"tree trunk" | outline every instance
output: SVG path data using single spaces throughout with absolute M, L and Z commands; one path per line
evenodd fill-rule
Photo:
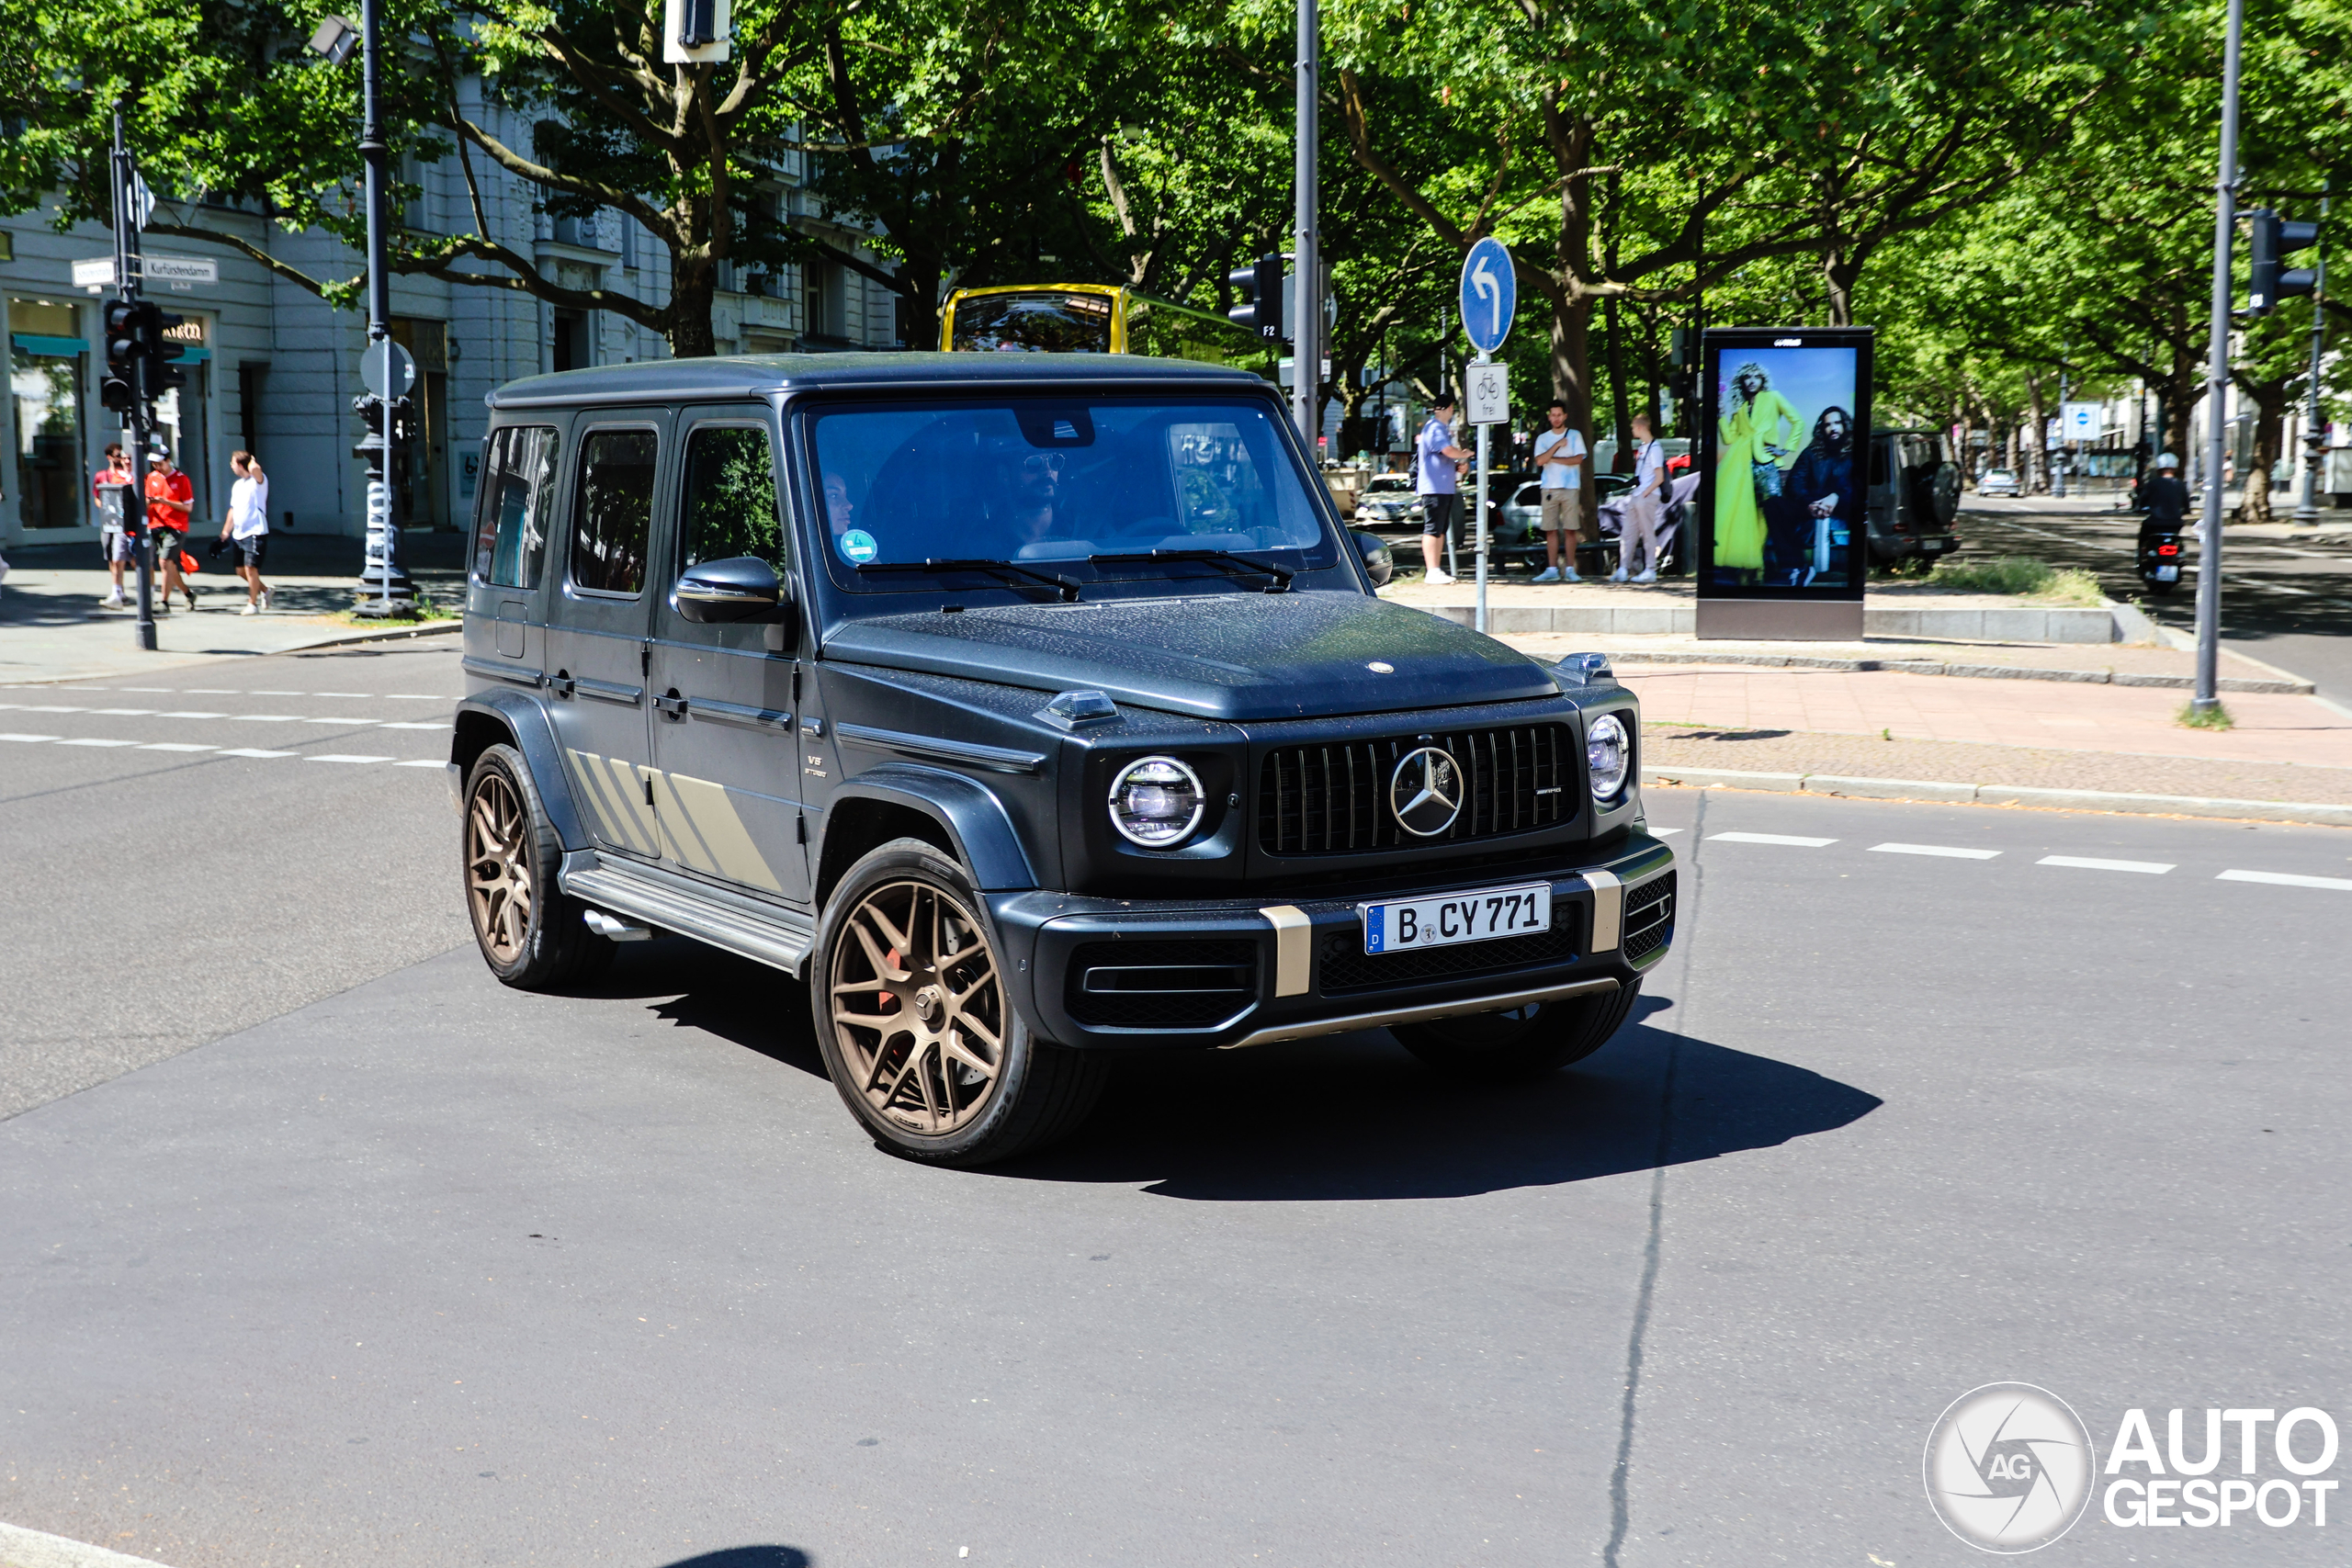
M 1827 324 L 1832 327 L 1845 327 L 1853 325 L 1853 296 L 1861 266 L 1861 258 L 1843 245 L 1837 245 L 1824 252 L 1822 274 L 1827 290 L 1828 316 Z
M 2282 451 L 2285 418 L 2290 378 L 2283 377 L 2238 389 L 2255 404 L 2256 416 L 2254 451 L 2245 479 L 2240 517 L 2245 522 L 2268 522 L 2274 517 L 2270 499 L 2271 478 Z
M 670 314 L 667 334 L 671 353 L 676 358 L 707 357 L 717 353 L 712 317 L 717 280 L 717 263 L 705 248 L 684 253 L 673 251 Z
M 1630 434 L 1631 409 L 1619 301 L 1612 296 L 1604 300 L 1607 367 L 1611 379 L 1612 425 L 1611 435 L 1615 444 L 1611 473 L 1631 473 L 1634 466 L 1634 454 Z
M 1592 390 L 1589 384 L 1589 339 L 1591 298 L 1578 294 L 1571 285 L 1562 292 L 1553 310 L 1550 330 L 1550 361 L 1555 395 L 1567 405 L 1567 427 L 1584 434 L 1589 445 L 1591 438 Z M 1597 513 L 1591 499 L 1595 487 L 1588 484 L 1581 487 L 1586 529 L 1592 528 Z

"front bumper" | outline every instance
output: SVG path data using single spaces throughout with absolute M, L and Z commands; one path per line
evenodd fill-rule
M 1555 919 L 1550 932 L 1385 955 L 1363 954 L 1358 906 L 1367 896 L 1283 901 L 1136 901 L 1031 892 L 990 896 L 989 903 L 1019 1005 L 1039 1035 L 1069 1046 L 1097 1048 L 1180 1045 L 1228 1048 L 1487 1011 L 1609 990 L 1631 983 L 1666 956 L 1675 917 L 1674 857 L 1665 843 L 1637 829 L 1600 862 L 1535 866 L 1504 875 L 1494 869 L 1410 889 L 1415 893 L 1549 882 Z

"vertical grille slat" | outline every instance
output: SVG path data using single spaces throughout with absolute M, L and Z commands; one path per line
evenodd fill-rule
M 1261 763 L 1259 835 L 1261 850 L 1276 854 L 1324 854 L 1464 842 L 1554 826 L 1571 818 L 1581 798 L 1565 726 L 1547 723 L 1443 733 L 1433 742 L 1455 759 L 1463 792 L 1462 812 L 1449 831 L 1426 840 L 1407 834 L 1397 823 L 1386 802 L 1388 781 L 1398 761 L 1426 742 L 1408 737 L 1272 748 Z

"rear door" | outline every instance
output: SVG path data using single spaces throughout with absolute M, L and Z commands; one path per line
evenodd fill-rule
M 574 424 L 563 580 L 548 620 L 546 662 L 550 668 L 550 714 L 584 818 L 600 848 L 650 859 L 659 858 L 660 845 L 652 798 L 647 668 L 650 660 L 651 530 L 661 490 L 661 458 L 672 421 L 667 409 L 644 409 L 582 414 Z
M 787 583 L 790 580 L 789 532 L 779 506 L 779 475 L 769 412 L 759 404 L 686 411 L 678 418 L 678 481 L 663 537 L 650 674 L 656 798 L 664 862 L 674 869 L 806 907 L 809 895 L 794 727 L 801 670 L 796 647 L 770 648 L 771 629 L 763 625 L 698 625 L 685 621 L 675 606 L 677 575 L 696 563 L 748 556 L 766 560 Z

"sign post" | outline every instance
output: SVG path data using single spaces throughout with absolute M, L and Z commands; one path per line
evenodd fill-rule
M 1515 271 L 1508 249 L 1491 236 L 1479 239 L 1464 258 L 1459 289 L 1464 326 L 1479 355 L 1466 373 L 1468 416 L 1478 431 L 1475 498 L 1476 598 L 1475 628 L 1484 634 L 1488 628 L 1489 541 L 1487 498 L 1491 425 L 1508 420 L 1508 367 L 1492 362 L 1492 354 L 1507 337 L 1517 305 Z

